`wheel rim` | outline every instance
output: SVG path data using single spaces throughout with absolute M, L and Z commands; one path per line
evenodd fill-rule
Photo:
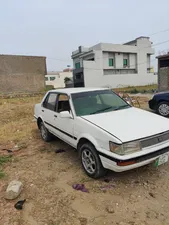
M 42 123 L 41 128 L 41 135 L 43 139 L 46 139 L 47 135 L 47 131 L 44 125 Z
M 165 104 L 161 104 L 159 107 L 159 113 L 164 116 L 167 116 L 169 113 L 169 105 Z
M 82 162 L 85 169 L 89 174 L 91 174 L 95 173 L 96 169 L 96 162 L 94 157 L 90 150 L 86 149 L 84 149 L 82 153 Z

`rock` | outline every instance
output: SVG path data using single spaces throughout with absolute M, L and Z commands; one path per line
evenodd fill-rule
M 154 198 L 155 198 L 155 194 L 151 192 L 149 192 L 149 195 Z
M 12 150 L 15 151 L 16 151 L 20 150 L 18 145 L 15 145 Z M 19 132 L 19 130 L 16 131 Z
M 135 222 L 133 221 L 129 221 L 129 224 L 131 225 L 135 225 Z
M 24 202 L 25 204 L 26 199 L 22 200 L 21 200 L 17 202 L 14 206 L 17 210 L 22 210 L 23 208 Z
M 106 209 L 108 213 L 114 213 L 114 209 L 110 206 L 107 206 Z
M 22 186 L 23 186 L 21 182 L 16 180 L 14 180 L 10 182 L 8 186 L 5 194 L 5 198 L 11 200 L 17 198 L 21 192 Z
M 87 219 L 82 217 L 80 219 L 79 217 L 80 224 L 83 225 L 87 225 Z
M 135 184 L 139 184 L 140 183 L 139 180 L 135 180 L 134 182 Z
M 145 182 L 143 183 L 144 187 L 149 187 L 149 186 L 148 182 Z

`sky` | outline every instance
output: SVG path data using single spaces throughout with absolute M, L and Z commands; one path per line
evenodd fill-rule
M 127 1 L 121 0 L 50 0 L 0 0 L 0 7 L 1 11 L 0 16 L 0 54 L 36 55 L 47 56 L 47 67 L 48 71 L 54 71 L 63 70 L 68 65 L 72 65 L 71 53 L 81 45 L 89 47 L 100 42 L 105 42 L 119 44 L 132 40 L 140 36 L 149 36 L 153 44 L 158 44 L 155 48 L 155 55 L 159 55 L 160 52 L 165 52 L 169 51 L 169 12 L 168 14 L 169 0 L 129 0 Z M 153 61 L 151 65 L 156 66 L 157 61 Z M 162 44 L 157 43 L 168 41 Z

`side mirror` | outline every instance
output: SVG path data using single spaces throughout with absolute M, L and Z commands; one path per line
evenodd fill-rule
M 60 112 L 60 117 L 63 118 L 72 118 L 71 113 L 70 115 L 69 111 L 64 111 Z

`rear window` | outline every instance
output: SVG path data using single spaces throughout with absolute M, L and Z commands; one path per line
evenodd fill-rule
M 48 94 L 48 95 L 45 100 L 43 104 L 43 107 L 53 111 L 55 111 L 57 99 L 57 95 L 58 97 L 57 93 L 52 93 Z

